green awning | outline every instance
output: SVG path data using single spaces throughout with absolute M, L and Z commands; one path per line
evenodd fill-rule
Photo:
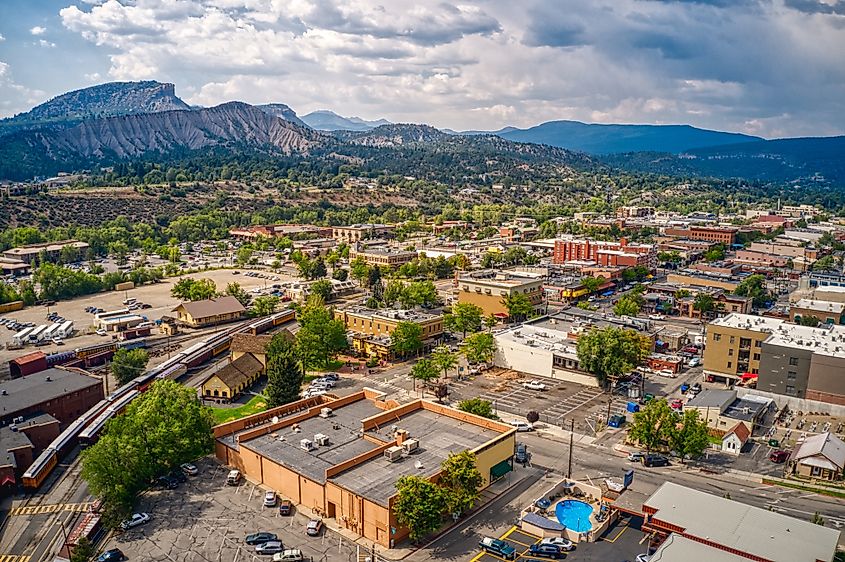
M 490 472 L 491 480 L 496 480 L 500 478 L 512 470 L 511 459 L 506 459 L 490 468 Z

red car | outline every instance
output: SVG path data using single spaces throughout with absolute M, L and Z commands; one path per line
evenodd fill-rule
M 682 349 L 682 351 L 689 353 L 695 354 L 699 354 L 699 349 L 693 346 L 687 346 Z
M 773 463 L 779 463 L 777 464 L 784 463 L 788 459 L 790 455 L 790 451 L 780 450 L 775 450 L 770 453 L 769 458 Z
M 675 399 L 670 403 L 670 407 L 673 409 L 681 409 L 683 406 L 683 401 L 680 399 Z

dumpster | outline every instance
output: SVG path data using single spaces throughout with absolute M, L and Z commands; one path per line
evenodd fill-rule
M 627 408 L 626 408 L 629 413 L 635 413 L 639 411 L 639 406 L 640 405 L 635 402 L 628 402 L 627 404 Z
M 779 441 L 776 439 L 771 439 L 768 441 L 768 445 L 771 447 L 778 448 L 780 445 Z

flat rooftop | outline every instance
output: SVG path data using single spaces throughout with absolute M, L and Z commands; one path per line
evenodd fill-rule
M 681 486 L 671 482 L 665 482 L 643 505 L 658 511 L 652 518 L 684 529 L 683 533 L 768 560 L 776 562 L 832 561 L 840 535 L 839 531 L 777 513 Z M 712 559 L 692 557 L 683 560 Z
M 355 305 L 341 309 L 341 312 L 363 317 L 374 318 L 378 317 L 398 321 L 408 321 L 419 322 L 431 320 L 441 316 L 440 314 L 434 314 L 414 309 L 373 309 L 362 306 L 353 306 Z
M 827 312 L 841 314 L 845 308 L 845 303 L 813 299 L 802 298 L 792 306 L 798 308 L 821 312 Z
M 686 562 L 697 561 L 718 562 L 748 562 L 748 558 L 695 541 L 674 533 L 652 554 L 652 559 L 662 562 Z
M 501 435 L 500 432 L 426 410 L 416 410 L 393 419 L 391 424 L 382 426 L 377 430 L 366 433 L 385 442 L 392 441 L 393 425 L 408 432 L 409 438 L 418 440 L 420 444 L 417 452 L 392 463 L 380 455 L 332 478 L 334 482 L 350 491 L 386 507 L 389 499 L 396 493 L 395 483 L 402 476 L 413 474 L 430 477 L 439 471 L 441 462 L 447 458 L 450 452 L 455 453 L 476 448 Z
M 0 383 L 0 405 L 4 417 L 14 413 L 63 396 L 78 391 L 94 386 L 102 386 L 102 381 L 100 379 L 67 370 L 55 368 L 50 368 L 43 371 L 20 378 L 7 381 Z

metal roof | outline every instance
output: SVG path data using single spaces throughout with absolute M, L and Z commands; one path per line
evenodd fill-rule
M 75 372 L 57 368 L 50 368 L 43 371 L 20 378 L 0 383 L 0 405 L 3 409 L 3 417 L 14 413 L 92 386 L 102 386 L 102 380 Z

